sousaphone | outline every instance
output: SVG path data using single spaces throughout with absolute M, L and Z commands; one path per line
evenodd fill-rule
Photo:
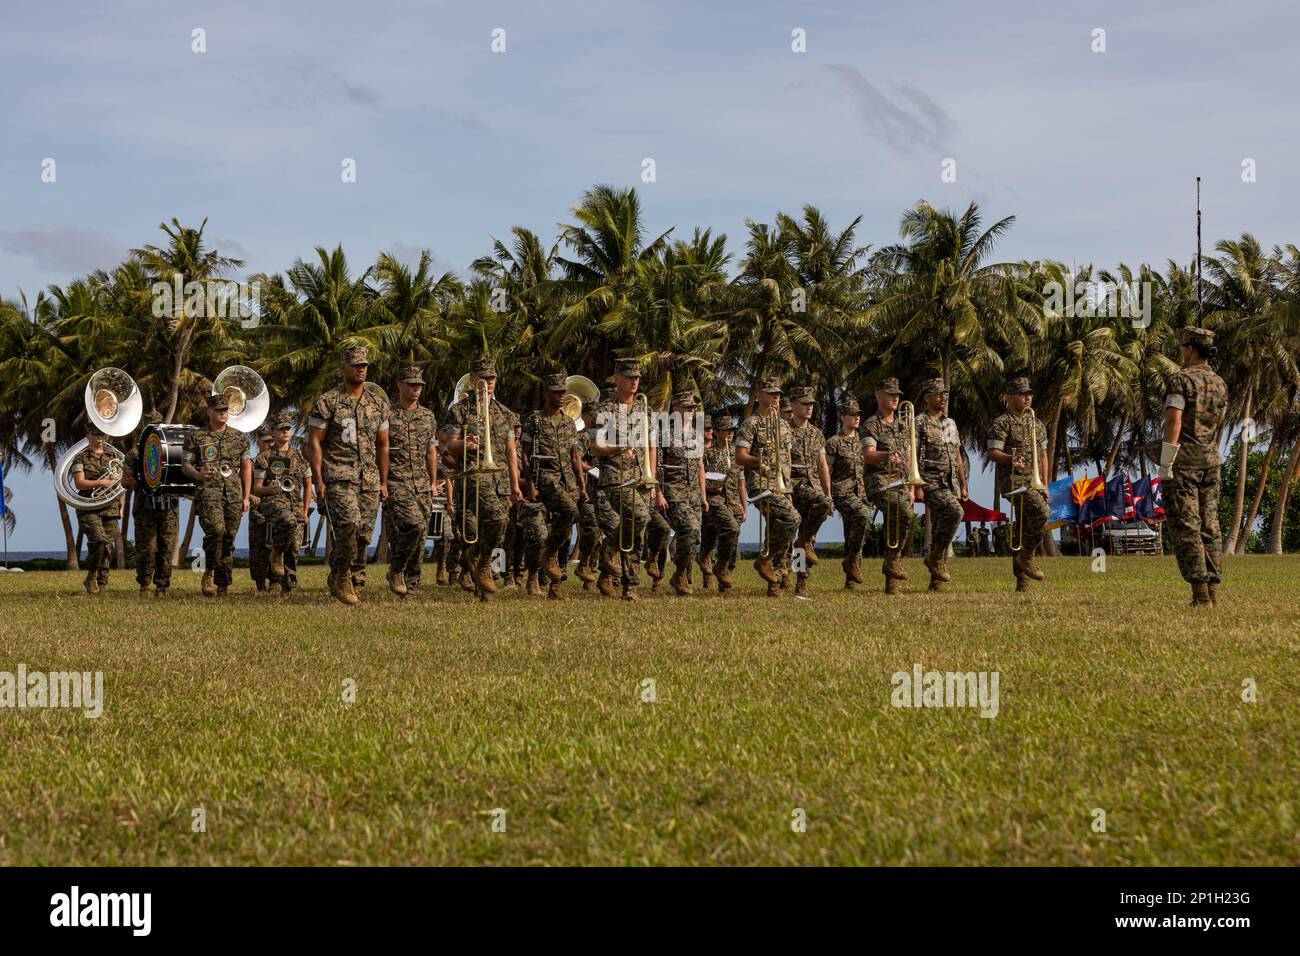
M 213 382 L 212 393 L 225 395 L 229 406 L 227 425 L 243 433 L 252 433 L 263 423 L 269 412 L 270 402 L 269 392 L 262 378 L 253 369 L 240 365 L 225 368 Z
M 125 371 L 113 367 L 104 367 L 93 373 L 88 380 L 83 395 L 86 418 L 108 436 L 119 437 L 134 431 L 142 416 L 143 400 L 137 384 Z M 79 510 L 97 510 L 118 500 L 125 490 L 120 481 L 125 464 L 125 456 L 118 448 L 107 446 L 117 460 L 105 476 L 116 479 L 114 485 L 83 491 L 77 488 L 70 470 L 73 461 L 80 452 L 89 447 L 89 439 L 83 438 L 68 449 L 58 461 L 54 477 L 56 494 L 62 501 Z

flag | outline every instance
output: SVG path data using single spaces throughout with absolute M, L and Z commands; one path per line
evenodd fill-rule
M 1165 516 L 1161 481 L 1159 477 L 1147 476 L 1138 479 L 1132 483 L 1132 492 L 1134 500 L 1134 509 L 1136 517 L 1147 520 L 1163 520 Z
M 1045 531 L 1051 531 L 1067 523 L 1073 524 L 1077 521 L 1078 511 L 1078 505 L 1070 491 L 1075 479 L 1070 475 L 1050 483 L 1048 487 L 1050 499 L 1048 520 L 1045 526 Z
M 985 508 L 979 505 L 972 499 L 968 499 L 962 502 L 963 510 L 963 521 L 970 522 L 1002 522 L 1007 520 L 1007 516 L 1002 512 Z
M 1133 489 L 1129 479 L 1126 475 L 1120 473 L 1105 481 L 1105 512 L 1107 520 L 1131 520 L 1135 518 Z
M 1106 507 L 1105 482 L 1102 477 L 1089 477 L 1085 476 L 1072 483 L 1071 495 L 1077 507 L 1076 523 L 1092 527 L 1110 520 Z

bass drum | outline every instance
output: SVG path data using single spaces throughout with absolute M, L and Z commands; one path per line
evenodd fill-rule
M 140 439 L 137 481 L 140 488 L 149 494 L 192 497 L 196 488 L 196 482 L 182 473 L 183 448 L 187 435 L 196 430 L 194 426 L 179 424 L 151 424 L 144 429 Z

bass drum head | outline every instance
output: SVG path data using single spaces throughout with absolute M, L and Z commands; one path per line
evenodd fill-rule
M 193 480 L 185 476 L 181 470 L 184 443 L 188 434 L 196 429 L 192 426 L 177 424 L 153 424 L 146 427 L 141 435 L 139 451 L 139 473 L 137 477 L 149 494 L 192 497 L 196 486 Z

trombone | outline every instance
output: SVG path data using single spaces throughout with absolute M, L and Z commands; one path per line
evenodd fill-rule
M 1024 531 L 1023 522 L 1024 496 L 1027 491 L 1045 491 L 1047 487 L 1040 474 L 1037 429 L 1037 420 L 1033 408 L 1029 407 L 1027 411 L 1030 418 L 1029 426 L 1030 430 L 1029 453 L 1031 458 L 1030 481 L 1027 487 L 1023 487 L 1010 493 L 1011 502 L 1012 532 L 1010 536 L 1009 547 L 1012 553 L 1019 553 L 1023 548 L 1023 539 Z
M 492 397 L 486 382 L 481 380 L 474 392 L 475 410 L 477 424 L 476 435 L 464 437 L 466 442 L 472 437 L 478 439 L 473 464 L 462 472 L 462 504 L 460 518 L 461 538 L 465 544 L 476 544 L 479 539 L 479 521 L 481 497 L 480 484 L 483 476 L 496 474 L 505 469 L 496 463 L 493 450 L 491 412 Z M 473 478 L 475 495 L 473 509 L 475 530 L 473 539 L 468 537 L 468 479 Z
M 635 549 L 636 540 L 635 517 L 635 493 L 649 490 L 658 484 L 650 460 L 650 438 L 651 418 L 648 400 L 644 393 L 638 393 L 632 401 L 632 417 L 640 418 L 637 446 L 638 475 L 622 484 L 621 489 L 634 489 L 632 494 L 621 494 L 619 504 L 619 551 L 625 554 L 630 553 Z
M 771 485 L 750 499 L 750 503 L 756 503 L 767 497 L 774 495 L 785 495 L 790 493 L 790 487 L 784 476 L 782 465 L 784 457 L 782 439 L 782 422 L 779 405 L 774 403 L 767 414 L 763 416 L 762 432 L 763 436 L 764 454 L 767 459 L 769 478 L 763 481 L 763 485 Z M 760 556 L 767 558 L 771 556 L 770 535 L 770 523 L 764 508 L 758 504 Z
M 887 491 L 899 486 L 906 489 L 922 486 L 924 482 L 920 476 L 919 468 L 914 404 L 908 401 L 899 403 L 898 414 L 900 424 L 906 428 L 906 475 L 901 463 L 897 466 L 887 460 L 886 479 L 885 487 Z M 906 511 L 899 505 L 893 503 L 891 497 L 886 493 L 885 520 L 884 532 L 886 548 L 890 550 L 897 549 L 903 542 L 905 533 L 910 535 L 914 514 L 910 506 Z

